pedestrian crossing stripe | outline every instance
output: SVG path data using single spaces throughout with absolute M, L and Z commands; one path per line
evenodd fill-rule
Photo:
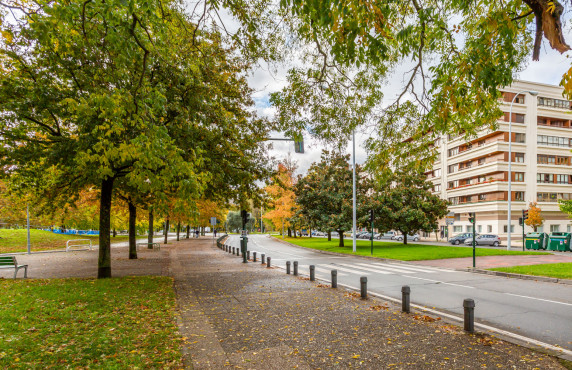
M 354 269 L 358 269 L 377 273 L 382 274 L 391 274 L 391 272 L 387 271 L 377 270 L 379 269 L 373 269 L 365 267 L 361 267 L 350 264 L 337 263 L 335 264 L 348 267 L 353 269 L 341 268 L 340 269 L 356 274 L 357 273 L 362 273 L 361 271 L 357 271 Z M 369 275 L 366 273 L 364 273 L 364 275 Z
M 393 264 L 373 263 L 374 265 L 382 267 L 386 267 L 386 266 L 397 269 L 411 271 L 419 273 L 419 272 L 426 273 L 435 273 L 439 271 L 428 268 L 422 267 L 424 268 L 418 267 L 406 266 L 399 264 Z
M 377 263 L 376 266 L 372 266 L 372 264 L 357 263 L 357 265 L 359 265 L 358 268 L 363 268 L 359 266 L 371 267 L 375 267 L 381 269 L 384 271 L 388 270 L 391 272 L 395 272 L 407 274 L 412 274 L 416 273 L 414 271 L 406 270 L 395 268 L 390 267 L 386 265 L 377 267 L 378 265 Z
M 316 265 L 315 264 L 315 268 L 316 272 L 320 272 L 326 274 L 331 274 L 331 271 L 335 269 L 333 268 L 328 270 L 328 269 L 320 267 Z M 302 274 L 306 275 L 306 270 L 307 271 L 309 276 L 309 265 L 299 265 L 299 272 L 302 271 L 304 271 Z M 347 276 L 347 274 L 342 273 L 338 272 L 338 276 Z

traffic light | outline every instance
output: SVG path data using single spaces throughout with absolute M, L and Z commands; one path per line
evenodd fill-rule
M 528 219 L 528 215 L 529 211 L 527 210 L 523 210 L 522 212 L 523 216 L 522 219 L 523 217 L 523 222 L 527 220 Z
M 304 143 L 303 139 L 298 140 L 300 141 L 296 140 L 294 141 L 295 147 L 295 153 L 304 153 Z
M 475 214 L 474 212 L 470 212 L 469 215 L 469 222 L 472 224 L 476 223 L 475 222 Z
M 250 219 L 250 215 L 246 210 L 242 210 L 241 213 L 242 220 L 243 224 L 244 224 L 248 223 L 249 217 Z

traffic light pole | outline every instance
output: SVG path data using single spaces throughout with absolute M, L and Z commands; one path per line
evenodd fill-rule
M 371 220 L 371 256 L 373 256 L 373 244 L 374 226 L 374 212 L 373 210 L 369 211 L 371 212 L 370 216 Z
M 524 210 L 522 212 L 523 215 L 522 220 L 522 233 L 523 237 L 522 244 L 522 250 L 525 251 L 525 218 L 527 218 L 527 212 L 528 211 Z
M 248 241 L 246 234 L 246 225 L 248 217 L 248 214 L 246 210 L 242 210 L 241 212 L 242 220 L 242 227 L 241 244 L 241 248 L 243 259 L 243 263 L 247 263 L 247 239 Z
M 473 225 L 473 231 L 472 235 L 473 241 L 472 240 L 473 252 L 473 268 L 477 267 L 476 266 L 476 218 L 476 213 L 469 213 L 469 220 Z

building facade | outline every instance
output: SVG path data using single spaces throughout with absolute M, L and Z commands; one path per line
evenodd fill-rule
M 571 232 L 571 221 L 566 214 L 559 211 L 558 199 L 572 199 L 572 103 L 562 98 L 562 87 L 521 81 L 517 81 L 511 86 L 503 89 L 502 109 L 505 113 L 499 120 L 497 130 L 480 130 L 478 137 L 467 141 L 464 137 L 440 137 L 436 143 L 439 150 L 439 157 L 432 170 L 427 173 L 429 181 L 434 182 L 434 191 L 451 202 L 448 210 L 455 213 L 454 225 L 446 227 L 444 219 L 439 228 L 450 236 L 473 230 L 468 220 L 468 212 L 476 212 L 476 232 L 498 234 L 503 240 L 507 240 L 508 224 L 508 187 L 509 111 L 511 102 L 518 92 L 526 90 L 539 92 L 536 97 L 526 93 L 520 94 L 515 100 L 512 111 L 512 178 L 511 237 L 517 246 L 522 242 L 522 229 L 518 221 L 523 209 L 527 209 L 530 202 L 537 202 L 545 221 L 540 230 L 549 233 L 555 231 Z M 533 231 L 531 227 L 525 226 L 525 232 Z

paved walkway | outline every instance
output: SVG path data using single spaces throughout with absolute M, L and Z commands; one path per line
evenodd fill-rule
M 374 299 L 360 300 L 355 293 L 285 274 L 282 269 L 267 268 L 259 263 L 242 264 L 241 258 L 224 252 L 213 245 L 211 239 L 199 238 L 162 245 L 161 251 L 141 250 L 137 260 L 127 260 L 127 248 L 113 248 L 112 253 L 112 276 L 139 275 L 144 274 L 173 276 L 180 314 L 177 319 L 181 333 L 185 338 L 183 350 L 185 366 L 196 369 L 246 368 L 250 369 L 325 368 L 448 368 L 505 367 L 524 369 L 540 368 L 544 369 L 563 368 L 555 359 L 483 334 L 467 335 L 458 327 L 420 313 L 402 314 L 399 307 L 390 303 Z M 92 277 L 96 275 L 97 251 L 44 254 L 17 257 L 23 262 L 30 263 L 30 277 Z

